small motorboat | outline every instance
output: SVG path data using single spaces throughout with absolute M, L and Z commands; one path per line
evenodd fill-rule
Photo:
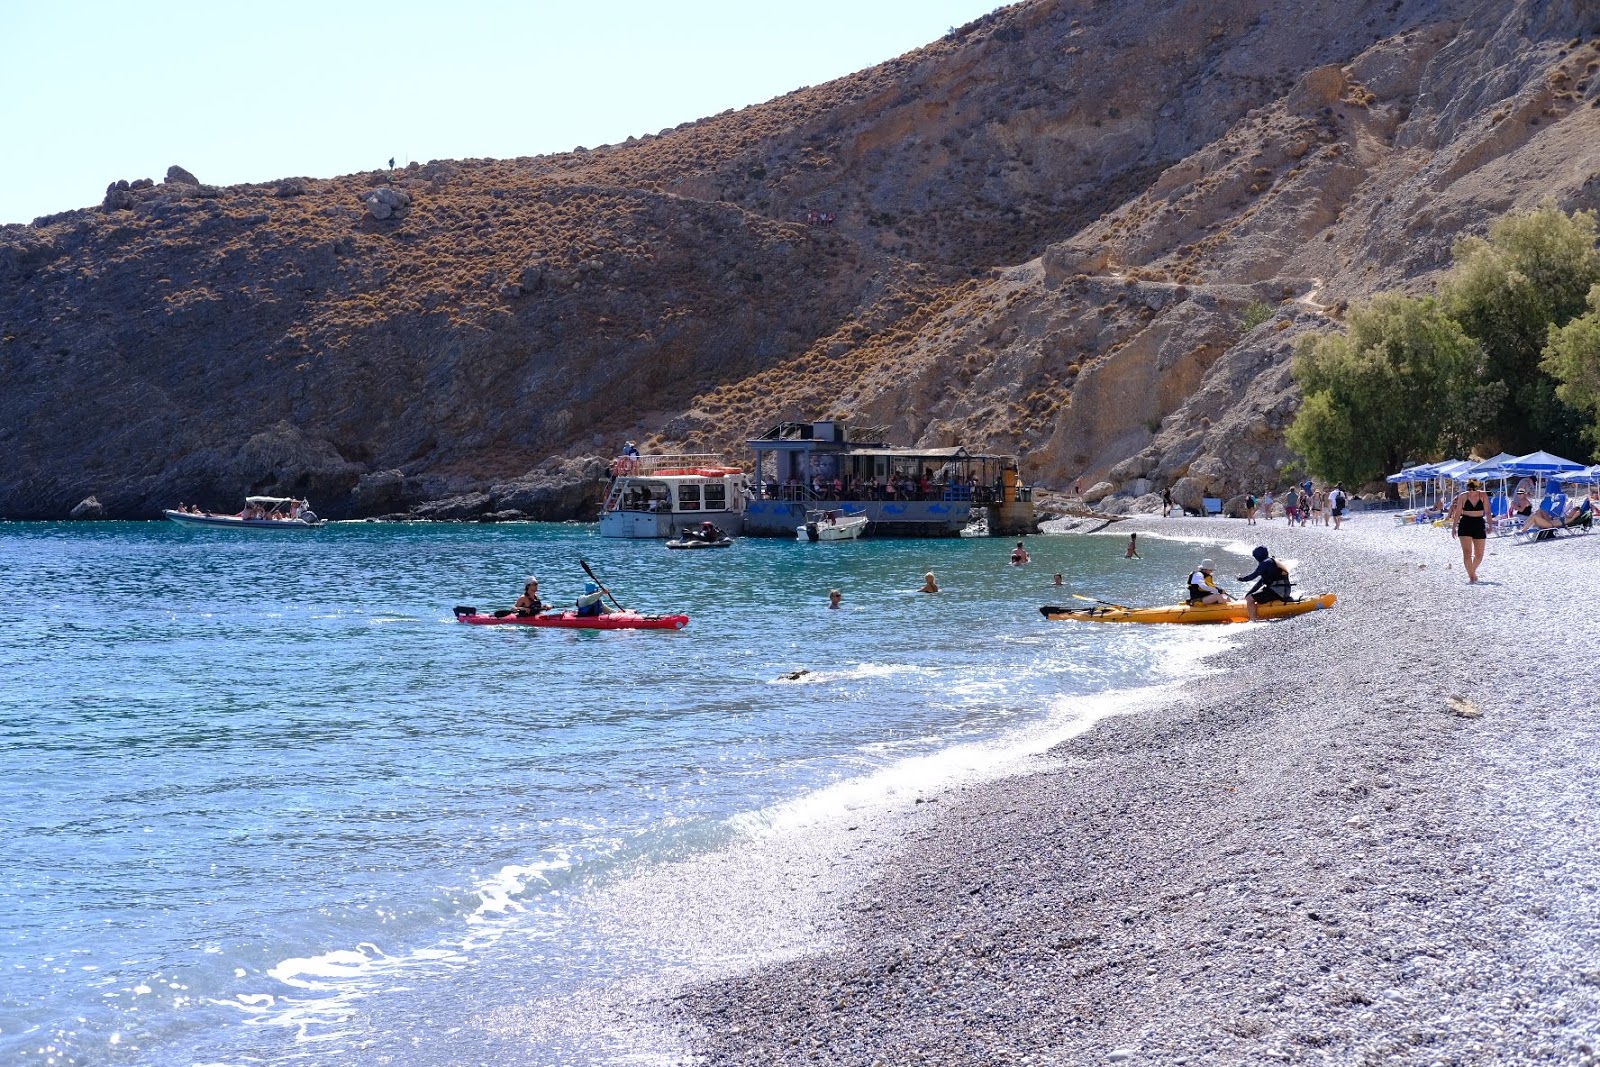
M 183 526 L 200 527 L 278 530 L 303 530 L 316 528 L 326 525 L 303 499 L 260 496 L 248 496 L 245 501 L 245 506 L 238 514 L 219 514 L 195 510 L 163 510 L 166 519 Z
M 1191 624 L 1247 622 L 1249 616 L 1243 600 L 1217 604 L 1181 604 L 1134 608 L 1108 604 L 1101 606 L 1084 608 L 1044 606 L 1039 609 L 1046 619 L 1056 621 L 1114 622 L 1131 623 L 1172 623 Z M 1334 593 L 1326 593 L 1319 596 L 1302 598 L 1293 601 L 1258 604 L 1259 619 L 1285 618 L 1333 607 L 1337 599 Z
M 712 522 L 707 521 L 699 524 L 682 527 L 678 538 L 666 542 L 666 547 L 671 549 L 729 548 L 734 542 L 733 538 L 729 537 Z
M 508 611 L 480 613 L 476 607 L 459 605 L 454 608 L 454 614 L 458 622 L 473 625 L 501 625 L 606 630 L 682 630 L 690 621 L 687 614 L 655 615 L 616 611 L 594 616 L 580 616 L 573 610 L 527 615 L 521 615 Z
M 840 510 L 818 510 L 806 512 L 806 524 L 797 527 L 797 539 L 812 542 L 849 540 L 858 539 L 865 531 L 869 521 L 865 512 L 847 512 Z

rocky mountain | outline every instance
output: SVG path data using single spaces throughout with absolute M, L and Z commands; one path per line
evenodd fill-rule
M 109 516 L 147 516 L 179 499 L 231 507 L 245 491 L 308 494 L 324 514 L 575 515 L 593 507 L 597 461 L 630 436 L 654 447 L 730 448 L 779 419 L 830 415 L 889 426 L 901 442 L 968 443 L 1022 454 L 1026 476 L 1043 485 L 1093 484 L 1124 508 L 1170 484 L 1181 500 L 1266 484 L 1290 461 L 1281 434 L 1299 399 L 1287 371 L 1293 341 L 1379 289 L 1426 287 L 1458 237 L 1549 196 L 1568 209 L 1600 205 L 1600 16 L 1589 0 L 1033 0 L 1001 9 L 917 51 L 850 77 L 620 144 L 523 159 L 438 161 L 397 171 L 216 188 L 175 166 L 163 181 L 114 181 L 103 204 L 0 231 L 0 516 L 59 518 L 91 494 Z

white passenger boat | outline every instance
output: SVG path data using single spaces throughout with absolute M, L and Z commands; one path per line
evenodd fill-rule
M 180 525 L 199 527 L 286 530 L 303 530 L 316 528 L 326 524 L 310 508 L 308 503 L 303 499 L 259 496 L 250 496 L 245 499 L 245 508 L 237 514 L 220 514 L 194 510 L 164 510 L 164 517 Z
M 833 541 L 858 539 L 864 532 L 870 520 L 864 511 L 847 512 L 840 509 L 808 510 L 805 524 L 797 528 L 797 539 L 805 541 Z
M 681 529 L 709 521 L 730 537 L 742 533 L 743 519 L 750 494 L 747 474 L 742 468 L 726 465 L 717 454 L 618 457 L 612 464 L 612 481 L 600 518 L 600 535 L 606 538 L 675 539 Z

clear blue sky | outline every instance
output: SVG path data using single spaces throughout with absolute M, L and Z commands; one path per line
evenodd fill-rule
M 150 4 L 88 0 L 0 0 L 0 224 L 98 203 L 111 180 L 161 177 L 176 162 L 210 184 L 268 181 L 288 175 L 327 177 L 411 160 L 532 155 L 615 142 L 826 81 L 897 56 L 1000 6 L 997 0 L 570 0 L 342 3 L 286 0 L 263 4 L 184 0 Z

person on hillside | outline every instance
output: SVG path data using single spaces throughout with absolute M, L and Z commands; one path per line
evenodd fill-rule
M 610 592 L 592 580 L 585 583 L 583 594 L 576 598 L 577 616 L 582 617 L 594 617 L 610 613 L 604 603 L 602 598 Z
M 1258 619 L 1258 604 L 1290 601 L 1292 597 L 1292 585 L 1287 567 L 1272 557 L 1266 546 L 1257 546 L 1252 553 L 1257 562 L 1257 568 L 1250 574 L 1236 578 L 1240 582 L 1252 581 L 1256 584 L 1246 593 L 1244 598 L 1249 619 L 1254 622 Z
M 547 605 L 541 599 L 539 593 L 539 580 L 535 577 L 530 576 L 525 583 L 523 594 L 519 597 L 512 607 L 516 615 L 525 617 L 535 615 L 546 609 Z
M 1196 570 L 1188 578 L 1188 603 L 1193 604 L 1217 604 L 1230 602 L 1232 598 L 1227 592 L 1218 588 L 1213 577 L 1214 563 L 1210 558 L 1201 560 Z
M 1468 479 L 1465 491 L 1457 496 L 1452 504 L 1449 517 L 1461 547 L 1463 562 L 1469 583 L 1478 583 L 1478 570 L 1484 558 L 1487 536 L 1494 522 L 1490 509 L 1490 501 L 1477 479 Z
M 936 594 L 941 592 L 934 573 L 930 571 L 926 573 L 924 584 L 919 591 L 928 594 Z
M 1030 563 L 1030 557 L 1022 541 L 1018 541 L 1010 556 L 1010 564 L 1014 566 L 1018 566 Z

